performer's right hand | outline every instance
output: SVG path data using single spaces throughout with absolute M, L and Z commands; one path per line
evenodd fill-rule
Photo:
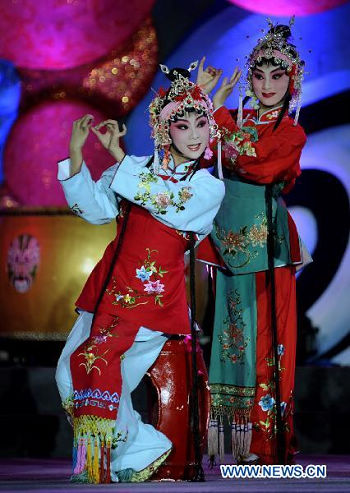
M 120 138 L 126 135 L 127 129 L 124 123 L 121 130 L 119 130 L 119 126 L 116 120 L 109 119 L 100 123 L 91 129 L 92 131 L 97 137 L 101 143 L 118 162 L 121 162 L 125 155 L 123 150 L 120 145 Z M 102 133 L 101 129 L 107 130 Z
M 70 143 L 70 149 L 71 153 L 73 152 L 80 151 L 83 147 L 85 143 L 89 133 L 92 122 L 94 118 L 91 114 L 88 114 L 73 122 L 72 133 Z
M 201 60 L 199 64 L 197 76 L 196 84 L 200 86 L 207 95 L 213 90 L 217 83 L 222 73 L 222 69 L 217 69 L 212 66 L 209 66 L 204 70 L 205 55 Z

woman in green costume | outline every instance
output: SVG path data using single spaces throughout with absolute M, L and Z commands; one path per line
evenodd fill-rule
M 293 399 L 296 341 L 295 267 L 303 262 L 296 226 L 279 196 L 291 189 L 300 173 L 299 159 L 307 137 L 298 121 L 304 64 L 293 45 L 289 42 L 290 26 L 275 25 L 269 22 L 270 28 L 267 34 L 259 40 L 248 59 L 247 98 L 252 100 L 253 110 L 242 110 L 242 97 L 238 110 L 229 110 L 223 105 L 241 76 L 237 68 L 230 80 L 225 78 L 213 98 L 215 111 L 214 115 L 222 136 L 222 161 L 226 195 L 215 221 L 210 243 L 202 244 L 198 257 L 217 266 L 215 316 L 210 369 L 210 382 L 212 397 L 212 412 L 209 430 L 209 454 L 213 459 L 218 452 L 222 459 L 224 452 L 224 417 L 230 422 L 233 454 L 237 462 L 270 464 L 290 461 L 295 452 L 293 425 Z M 272 215 L 271 234 L 274 253 L 271 258 L 270 271 L 273 275 L 275 288 L 275 308 L 271 311 L 271 274 L 269 277 L 267 202 L 267 193 L 272 194 Z M 200 66 L 197 82 L 209 92 L 216 84 L 222 71 L 211 67 L 203 69 L 204 58 Z M 277 451 L 277 415 L 279 411 L 279 436 L 283 443 L 282 454 Z M 272 326 L 274 315 L 276 320 L 276 336 L 273 344 Z M 295 109 L 295 118 L 290 118 L 289 113 Z

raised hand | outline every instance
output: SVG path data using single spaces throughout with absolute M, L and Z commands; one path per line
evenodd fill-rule
M 94 117 L 88 114 L 83 116 L 83 117 L 79 119 L 74 121 L 73 124 L 72 133 L 70 143 L 70 153 L 80 151 L 84 145 L 88 136 Z
M 220 87 L 213 97 L 213 102 L 215 110 L 216 109 L 224 104 L 227 98 L 229 97 L 240 78 L 241 74 L 241 71 L 237 66 L 229 80 L 227 76 L 224 78 Z
M 110 153 L 117 161 L 121 161 L 125 155 L 124 151 L 120 148 L 120 138 L 125 135 L 127 131 L 125 124 L 123 124 L 122 132 L 119 129 L 118 121 L 109 119 L 102 122 L 91 129 L 97 137 L 101 143 Z M 102 132 L 100 131 L 105 128 L 107 132 Z
M 207 94 L 211 92 L 217 84 L 218 81 L 222 73 L 222 69 L 217 69 L 211 66 L 209 66 L 204 70 L 205 55 L 201 60 L 199 64 L 197 76 L 196 84 L 202 87 L 203 91 Z

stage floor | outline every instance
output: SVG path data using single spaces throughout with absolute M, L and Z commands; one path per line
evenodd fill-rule
M 83 485 L 69 482 L 70 470 L 70 461 L 66 459 L 0 459 L 0 491 L 5 492 L 21 491 L 28 492 L 34 491 L 41 492 L 69 491 L 94 493 L 103 490 L 123 492 L 127 491 L 140 492 L 146 491 L 165 492 L 169 493 L 174 492 L 245 492 L 286 492 L 293 491 L 298 493 L 303 492 L 350 492 L 350 456 L 340 455 L 299 455 L 297 463 L 305 467 L 310 464 L 327 466 L 327 479 L 222 479 L 218 465 L 211 470 L 205 466 L 206 481 L 202 483 L 180 482 L 150 482 L 135 484 Z M 204 464 L 208 463 L 205 458 Z

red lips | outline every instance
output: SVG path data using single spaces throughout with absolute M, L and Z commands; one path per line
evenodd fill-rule
M 276 94 L 274 93 L 262 93 L 262 96 L 265 98 L 270 98 L 274 96 Z

